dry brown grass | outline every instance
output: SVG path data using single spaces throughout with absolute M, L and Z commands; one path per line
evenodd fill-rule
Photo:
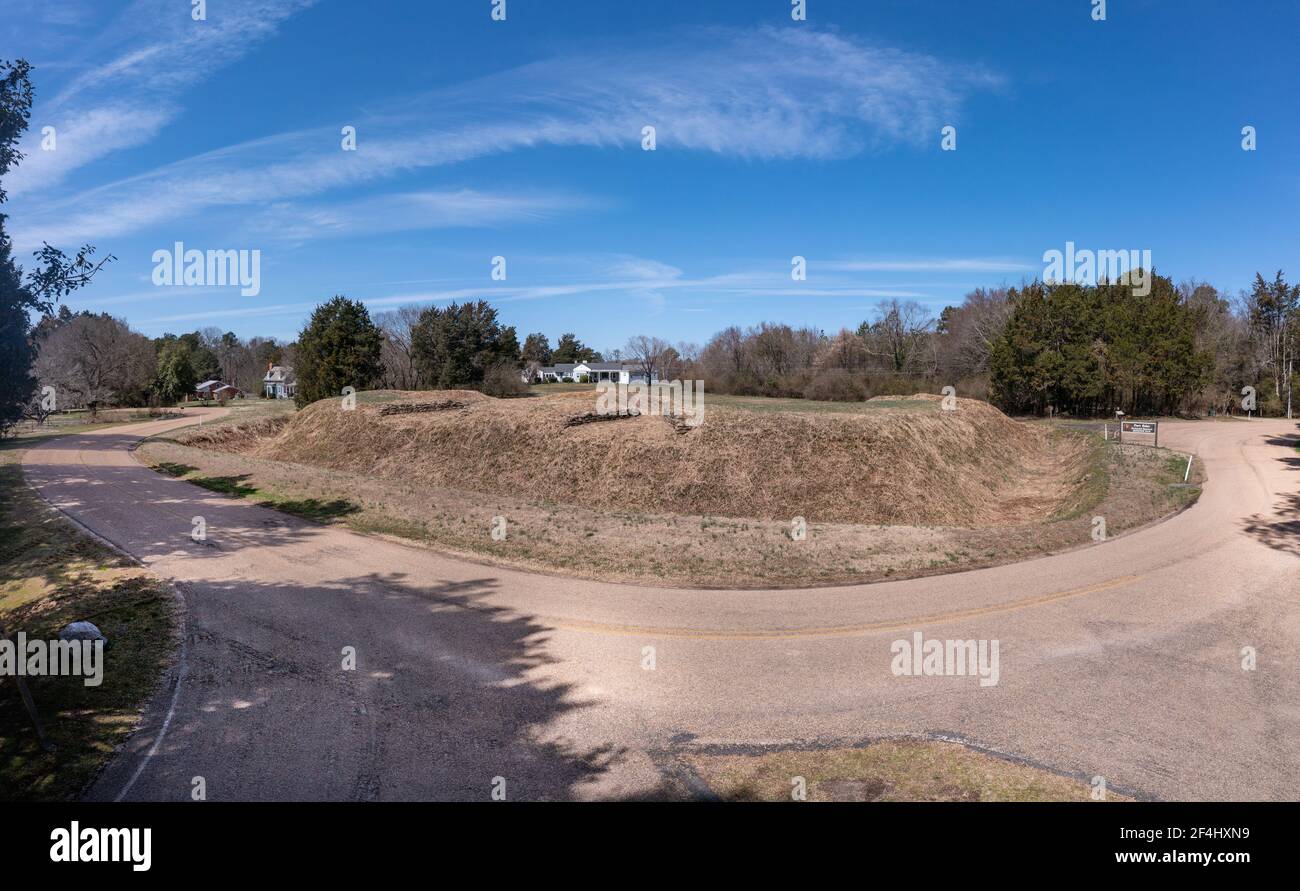
M 185 434 L 185 443 L 197 448 L 212 449 L 237 454 L 253 453 L 263 442 L 276 436 L 287 426 L 291 419 L 289 414 L 259 418 L 236 424 L 213 424 L 205 427 L 201 426 Z
M 1093 789 L 1087 782 L 950 743 L 921 740 L 889 740 L 851 748 L 790 749 L 750 754 L 692 754 L 685 759 L 701 778 L 725 801 L 791 801 L 796 776 L 804 779 L 807 801 L 1090 801 Z M 1106 800 L 1125 801 L 1126 797 L 1110 793 Z
M 1111 535 L 1166 515 L 1195 497 L 1198 489 L 1170 487 L 1183 477 L 1179 459 L 1166 451 L 1102 443 L 1099 436 L 1035 425 L 1029 444 L 1041 443 L 1041 452 L 1023 451 L 1023 463 L 1004 462 L 997 469 L 1013 478 L 1000 488 L 995 510 L 966 511 L 987 522 L 940 524 L 809 522 L 806 540 L 791 540 L 791 517 L 808 508 L 794 505 L 777 518 L 727 517 L 716 512 L 688 514 L 637 507 L 585 505 L 578 509 L 556 498 L 540 498 L 519 483 L 494 481 L 491 491 L 473 491 L 455 471 L 455 460 L 424 439 L 435 419 L 469 416 L 460 410 L 376 418 L 379 406 L 419 401 L 445 402 L 452 393 L 421 394 L 364 394 L 357 412 L 321 411 L 302 428 L 229 420 L 178 436 L 202 448 L 156 438 L 136 453 L 156 467 L 222 491 L 230 491 L 312 519 L 340 523 L 361 532 L 390 534 L 474 559 L 576 577 L 688 587 L 810 586 L 914 577 L 992 565 L 1091 544 L 1091 516 L 1103 515 Z M 810 417 L 855 429 L 878 418 L 935 424 L 928 401 L 888 400 L 856 405 L 854 413 L 783 408 L 732 409 L 735 424 L 779 425 L 793 414 L 801 426 Z M 662 418 L 638 418 L 583 426 L 610 441 L 621 441 L 617 428 L 662 427 L 651 436 L 690 442 L 725 413 L 710 406 L 703 427 L 678 435 Z M 884 468 L 899 481 L 898 501 L 915 500 L 907 481 L 941 504 L 951 503 L 944 479 L 909 476 L 909 467 Z M 590 390 L 549 409 L 564 443 L 563 420 L 590 410 Z M 296 428 L 346 469 L 335 469 L 314 460 L 312 447 L 288 440 Z M 961 408 L 997 426 L 1027 427 L 963 401 Z M 509 538 L 499 542 L 489 535 L 494 516 L 508 518 Z M 338 433 L 344 416 L 366 418 L 370 427 Z M 372 454 L 393 449 L 382 476 L 371 469 Z M 496 400 L 474 393 L 456 395 L 457 400 L 497 407 Z M 469 423 L 466 435 L 504 422 Z M 337 506 L 326 515 L 303 504 Z M 455 439 L 437 420 L 437 438 Z M 544 399 L 510 401 L 506 409 Z M 760 462 L 750 460 L 751 473 L 763 473 Z M 617 470 L 635 478 L 636 466 Z M 748 510 L 742 501 L 732 500 L 733 509 Z M 367 428 L 372 442 L 358 438 Z M 1192 483 L 1200 482 L 1199 462 Z
M 531 399 L 497 400 L 467 390 L 401 394 L 402 403 L 461 401 L 464 407 L 429 413 L 382 414 L 381 404 L 363 402 L 346 411 L 336 399 L 307 406 L 277 433 L 271 421 L 253 427 L 199 432 L 180 440 L 186 444 L 394 480 L 417 478 L 430 485 L 498 495 L 524 494 L 538 501 L 616 510 L 788 521 L 795 516 L 826 523 L 997 526 L 1049 518 L 1075 490 L 1082 449 L 1078 441 L 1013 421 L 985 403 L 961 399 L 955 412 L 941 411 L 938 397 L 919 396 L 859 414 L 765 413 L 710 407 L 701 426 L 682 435 L 660 417 L 636 417 L 612 424 L 565 425 L 572 418 L 593 410 L 593 393 L 561 393 Z
M 1070 503 L 1059 520 L 987 528 L 809 524 L 805 541 L 792 541 L 789 521 L 696 517 L 599 509 L 576 512 L 562 505 L 538 503 L 519 496 L 490 496 L 427 484 L 416 477 L 398 481 L 152 440 L 136 454 L 158 468 L 224 491 L 213 483 L 238 484 L 240 494 L 303 516 L 297 506 L 312 501 L 349 506 L 331 519 L 361 532 L 390 534 L 476 559 L 576 577 L 691 587 L 797 586 L 906 578 L 992 565 L 1091 544 L 1091 516 L 1104 515 L 1111 535 L 1165 515 L 1195 497 L 1196 489 L 1171 489 L 1167 483 L 1181 479 L 1182 469 L 1167 467 L 1169 452 L 1103 443 L 1094 443 L 1100 454 L 1087 475 L 1105 499 Z M 496 542 L 489 534 L 494 516 L 508 517 L 509 539 Z

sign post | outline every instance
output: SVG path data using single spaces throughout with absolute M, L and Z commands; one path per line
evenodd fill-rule
M 1120 443 L 1131 443 L 1158 447 L 1158 422 L 1126 421 L 1121 421 Z
M 15 673 L 14 678 L 19 690 L 21 698 L 35 728 L 39 742 L 43 750 L 47 752 L 55 752 L 55 747 L 46 736 L 35 705 L 30 692 L 23 676 Z M 10 639 L 6 633 L 3 624 L 0 624 L 0 639 Z M 27 658 L 24 654 L 18 658 Z

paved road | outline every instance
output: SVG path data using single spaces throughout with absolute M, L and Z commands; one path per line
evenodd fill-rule
M 689 794 L 693 787 L 675 767 L 679 752 L 706 745 L 852 741 L 896 733 L 946 733 L 1147 796 L 1169 799 L 1300 799 L 1300 460 L 1295 422 L 1165 423 L 1161 443 L 1197 454 L 1211 477 L 1199 504 L 1168 521 L 1100 545 L 1019 564 L 914 581 L 796 591 L 687 591 L 567 580 L 461 562 L 430 551 L 312 525 L 153 473 L 136 463 L 129 450 L 142 437 L 187 422 L 167 420 L 60 438 L 25 454 L 26 477 L 48 500 L 181 587 L 187 605 L 184 654 L 172 686 L 151 706 L 144 728 L 92 789 L 91 798 L 185 800 L 195 776 L 204 776 L 209 799 L 485 799 L 500 776 L 511 799 L 610 798 Z M 982 687 L 972 677 L 895 677 L 890 644 L 916 631 L 930 638 L 999 640 L 1000 683 Z M 195 544 L 190 536 L 193 516 L 205 517 L 208 540 Z M 1256 671 L 1240 667 L 1246 645 L 1259 654 Z M 343 648 L 355 647 L 357 670 L 342 670 Z M 644 669 L 646 647 L 654 647 L 654 670 Z

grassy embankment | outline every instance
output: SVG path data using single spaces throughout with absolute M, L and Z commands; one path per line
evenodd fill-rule
M 762 498 L 779 482 L 765 460 L 787 475 L 828 449 L 846 449 L 833 469 L 854 484 L 854 469 L 878 457 L 862 451 L 858 437 L 903 424 L 920 442 L 917 461 L 906 461 L 906 440 L 879 440 L 903 456 L 882 460 L 875 489 L 865 491 L 882 510 L 901 511 L 900 501 L 940 519 L 823 522 L 803 503 L 778 504 L 768 519 L 715 511 L 648 508 L 622 499 L 627 489 L 619 479 L 598 480 L 588 491 L 615 494 L 610 503 L 590 504 L 552 492 L 539 494 L 524 481 L 481 492 L 474 486 L 493 482 L 479 464 L 491 458 L 497 443 L 538 433 L 527 425 L 556 423 L 549 415 L 520 427 L 513 406 L 536 413 L 557 398 L 566 405 L 592 386 L 548 385 L 533 390 L 552 399 L 511 400 L 499 407 L 476 403 L 470 413 L 391 417 L 375 415 L 374 407 L 412 398 L 411 394 L 362 393 L 358 413 L 328 412 L 292 421 L 283 402 L 208 426 L 200 448 L 185 444 L 189 433 L 150 441 L 136 454 L 161 469 L 216 491 L 246 497 L 308 519 L 411 540 L 477 559 L 589 578 L 698 587 L 831 584 L 919 576 L 1018 560 L 1092 543 L 1092 517 L 1105 516 L 1109 536 L 1175 512 L 1197 496 L 1200 466 L 1194 466 L 1191 485 L 1182 486 L 1183 458 L 1166 451 L 1105 443 L 1092 431 L 1018 425 L 979 406 L 998 435 L 970 426 L 948 444 L 925 439 L 940 426 L 916 415 L 916 399 L 882 400 L 858 404 L 709 396 L 705 425 L 743 437 L 788 417 L 801 431 L 821 438 L 808 459 L 792 462 L 777 448 L 764 449 L 739 478 Z M 556 437 L 589 437 L 617 429 L 622 439 L 585 440 L 602 456 L 639 445 L 630 421 L 557 432 Z M 638 433 L 662 458 L 701 433 L 675 438 L 653 425 Z M 779 511 L 809 514 L 808 537 L 795 543 Z M 631 475 L 662 471 L 625 452 L 609 464 Z M 822 505 L 854 498 L 837 484 L 821 484 Z M 495 516 L 508 517 L 509 537 L 499 542 L 486 533 Z M 990 520 L 944 523 L 937 506 Z M 695 470 L 716 498 L 728 498 L 727 484 Z M 981 491 L 961 470 L 968 457 L 984 475 Z M 634 479 L 640 499 L 657 497 L 663 486 Z M 981 455 L 944 454 L 969 442 Z M 1003 497 L 1004 505 L 983 503 L 983 490 Z M 674 486 L 679 499 L 692 497 L 694 487 Z M 465 439 L 480 450 L 456 457 Z M 688 465 L 711 446 L 677 459 Z M 1025 459 L 1000 446 L 1012 439 Z M 395 467 L 386 473 L 374 468 L 386 460 Z M 1028 441 L 1022 429 L 1038 430 Z

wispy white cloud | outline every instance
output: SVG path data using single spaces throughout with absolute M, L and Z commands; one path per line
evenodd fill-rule
M 487 275 L 370 283 L 342 289 L 376 311 L 402 305 L 442 304 L 483 299 L 498 305 L 569 298 L 593 298 L 592 306 L 604 306 L 600 298 L 612 295 L 641 304 L 649 314 L 715 312 L 713 307 L 763 299 L 834 301 L 839 309 L 870 310 L 885 300 L 915 300 L 937 306 L 944 300 L 933 289 L 951 292 L 954 281 L 916 281 L 890 273 L 921 271 L 983 271 L 1020 268 L 1013 261 L 963 258 L 917 260 L 882 258 L 867 261 L 836 259 L 810 260 L 810 279 L 796 283 L 779 262 L 767 266 L 736 259 L 739 268 L 707 275 L 689 275 L 679 267 L 654 258 L 617 254 L 514 257 L 526 269 L 530 284 L 488 281 Z M 144 325 L 200 322 L 225 318 L 291 318 L 306 316 L 316 305 L 315 301 L 196 309 L 138 319 Z M 144 303 L 164 297 L 174 299 L 179 291 L 189 299 L 202 294 L 208 301 L 230 295 L 229 288 L 159 288 L 96 300 L 98 305 Z M 390 286 L 441 284 L 437 289 L 393 291 Z M 865 305 L 848 301 L 873 301 Z
M 899 260 L 881 260 L 861 261 L 853 260 L 820 262 L 816 264 L 819 269 L 830 271 L 857 272 L 1014 272 L 1040 269 L 1042 265 L 1007 259 L 981 258 L 954 258 L 949 259 Z
M 710 312 L 697 306 L 679 309 L 670 299 L 689 299 L 694 303 L 716 299 L 778 297 L 842 299 L 932 299 L 930 294 L 906 287 L 875 286 L 850 277 L 817 285 L 791 282 L 789 275 L 763 270 L 741 270 L 714 275 L 689 277 L 676 267 L 653 259 L 623 256 L 579 262 L 601 273 L 588 278 L 547 284 L 519 285 L 463 280 L 456 282 L 459 287 L 358 297 L 374 310 L 400 305 L 412 305 L 484 299 L 497 304 L 616 293 L 643 304 L 651 314 L 672 311 Z M 306 315 L 315 305 L 312 301 L 175 313 L 140 320 L 141 324 L 166 324 L 235 317 L 288 317 Z
M 931 56 L 867 44 L 842 35 L 803 29 L 762 28 L 745 32 L 709 30 L 636 49 L 602 51 L 539 62 L 397 102 L 392 113 L 358 120 L 357 152 L 341 152 L 337 126 L 284 134 L 211 152 L 31 210 L 14 241 L 33 245 L 35 233 L 59 243 L 120 235 L 216 207 L 301 199 L 429 168 L 545 145 L 612 147 L 639 152 L 643 126 L 655 126 L 659 151 L 700 151 L 762 161 L 838 158 L 899 143 L 919 145 L 933 138 L 943 124 L 955 121 L 965 94 L 1000 84 L 996 76 Z M 126 57 L 90 78 L 95 85 L 156 64 L 156 58 Z
M 141 320 L 140 324 L 148 324 L 199 321 L 215 319 L 258 317 L 286 317 L 300 315 L 312 309 L 317 304 L 309 303 L 296 303 L 290 304 L 265 305 L 250 307 L 192 312 L 161 316 Z
M 65 50 L 71 38 L 80 38 L 79 30 L 92 28 L 98 24 L 94 0 L 62 0 L 56 3 L 49 0 L 0 0 L 0 47 L 22 47 L 22 52 L 13 54 L 22 56 L 42 69 L 61 66 L 45 61 L 46 54 Z
M 670 280 L 679 278 L 683 274 L 681 269 L 655 260 L 629 256 L 624 256 L 618 258 L 607 267 L 606 271 L 609 276 L 617 278 L 625 278 L 637 280 L 646 279 L 663 279 Z
M 48 113 L 36 116 L 35 126 L 23 141 L 22 149 L 27 157 L 7 177 L 8 188 L 14 196 L 37 191 L 42 187 L 57 184 L 70 172 L 96 159 L 117 151 L 148 143 L 172 116 L 172 112 L 161 108 L 146 108 L 130 104 L 117 104 L 79 110 L 67 115 Z M 54 127 L 54 149 L 46 151 L 39 146 L 45 125 Z
M 764 297 L 918 299 L 929 299 L 931 295 L 912 288 L 869 285 L 860 281 L 844 280 L 819 286 L 792 282 L 788 276 L 760 270 L 733 272 L 710 276 L 688 277 L 674 267 L 648 260 L 638 261 L 646 272 L 657 264 L 670 272 L 666 276 L 636 275 L 610 278 L 598 277 L 587 280 L 545 285 L 476 287 L 472 285 L 455 289 L 388 295 L 364 300 L 367 304 L 380 305 L 450 301 L 480 298 L 498 302 L 511 302 L 614 292 L 639 293 L 658 305 L 660 298 L 648 296 L 674 292 L 691 296 L 716 295 Z M 623 270 L 636 272 L 635 266 Z
M 450 191 L 424 191 L 389 194 L 345 202 L 327 203 L 280 202 L 270 205 L 248 220 L 248 230 L 260 238 L 279 241 L 300 242 L 321 238 L 366 235 L 441 228 L 473 228 L 545 220 L 567 211 L 595 206 L 594 202 L 575 195 L 559 194 L 537 194 L 519 195 L 486 193 L 468 189 Z
M 136 0 L 117 16 L 90 45 L 80 70 L 60 92 L 47 101 L 39 97 L 32 116 L 32 128 L 20 146 L 27 158 L 7 177 L 6 188 L 14 196 L 55 186 L 73 170 L 112 153 L 147 143 L 181 111 L 180 97 L 184 90 L 243 56 L 273 34 L 284 20 L 313 4 L 316 0 L 230 0 L 209 4 L 206 21 L 193 21 L 190 4 L 159 0 Z M 57 140 L 54 151 L 41 150 L 41 128 L 53 125 Z
M 900 299 L 930 299 L 931 295 L 909 288 L 865 287 L 846 285 L 839 287 L 827 288 L 801 287 L 771 288 L 758 291 L 754 290 L 732 289 L 724 293 L 741 294 L 760 293 L 764 296 L 774 296 L 806 298 L 810 297 Z
M 134 306 L 144 302 L 163 300 L 177 300 L 178 291 L 173 287 L 154 286 L 149 289 L 119 294 L 109 297 L 94 296 L 80 292 L 75 292 L 63 301 L 73 306 L 83 305 L 97 309 L 110 306 Z M 197 300 L 205 297 L 212 298 L 224 296 L 230 292 L 218 286 L 187 286 L 182 293 L 187 300 Z

